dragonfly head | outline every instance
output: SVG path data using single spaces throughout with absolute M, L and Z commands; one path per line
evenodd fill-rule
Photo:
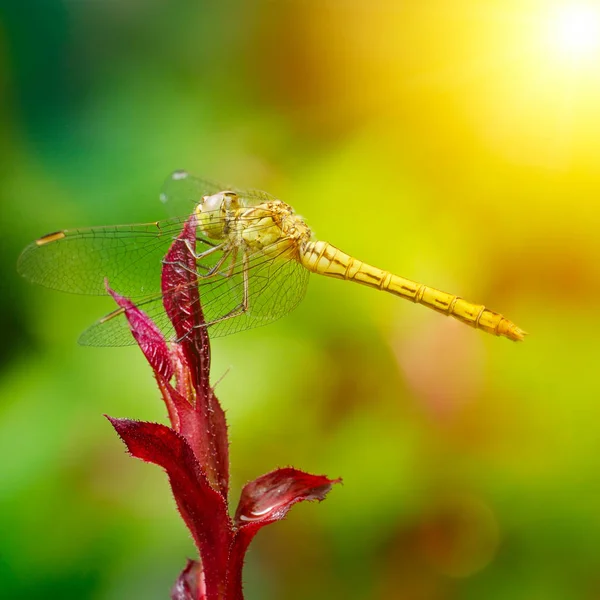
M 206 195 L 202 197 L 202 201 L 197 205 L 196 212 L 199 227 L 204 234 L 210 238 L 215 239 L 221 239 L 225 238 L 229 212 L 237 210 L 242 205 L 238 194 L 232 191 L 223 191 L 212 195 Z

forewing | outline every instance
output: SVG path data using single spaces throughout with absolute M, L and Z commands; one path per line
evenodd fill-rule
M 107 278 L 112 288 L 124 295 L 135 298 L 150 295 L 160 291 L 161 260 L 181 230 L 184 222 L 194 210 L 204 195 L 217 193 L 229 188 L 218 183 L 197 178 L 183 171 L 175 171 L 165 183 L 160 197 L 174 218 L 159 222 L 65 230 L 47 235 L 28 246 L 21 255 L 18 262 L 18 271 L 31 282 L 62 291 L 92 295 L 106 295 L 104 282 Z M 258 190 L 243 191 L 235 190 L 247 205 L 273 200 L 272 196 Z M 197 252 L 201 253 L 215 244 L 199 236 L 197 243 Z
M 160 290 L 161 259 L 181 229 L 183 224 L 181 218 L 153 223 L 66 230 L 48 235 L 29 245 L 20 256 L 18 263 L 18 271 L 31 282 L 62 291 L 92 295 L 105 295 L 104 279 L 108 279 L 112 287 L 120 293 L 132 297 L 136 297 Z

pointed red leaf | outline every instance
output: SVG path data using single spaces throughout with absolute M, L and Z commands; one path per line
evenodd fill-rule
M 262 525 L 282 519 L 294 503 L 304 500 L 323 500 L 333 484 L 342 480 L 331 480 L 324 476 L 312 475 L 293 468 L 283 468 L 264 475 L 249 483 L 244 486 L 236 513 L 235 524 L 239 527 L 243 527 L 248 524 L 260 522 Z
M 215 482 L 219 490 L 226 499 L 228 497 L 229 489 L 229 452 L 228 429 L 224 410 L 216 397 L 212 388 L 209 388 L 207 402 L 207 420 L 210 427 L 209 449 L 211 470 L 215 477 L 210 480 Z
M 232 528 L 231 521 L 228 514 L 225 498 L 211 486 L 193 451 L 183 436 L 164 425 L 108 417 L 113 426 L 126 445 L 132 455 L 145 461 L 154 463 L 164 468 L 168 475 L 173 494 L 182 517 L 189 529 L 199 550 L 203 566 L 208 593 L 207 600 L 216 600 L 214 593 L 221 588 L 225 579 Z
M 171 600 L 206 600 L 206 589 L 201 565 L 198 561 L 188 560 L 187 565 L 179 576 L 171 592 Z
M 195 252 L 196 244 L 196 218 L 193 214 L 186 222 L 182 231 L 165 256 L 162 274 L 162 287 L 165 309 L 180 340 L 173 352 L 179 352 L 179 362 L 185 373 L 189 373 L 192 387 L 195 393 L 195 409 L 197 413 L 193 427 L 195 434 L 189 428 L 187 437 L 201 463 L 205 466 L 207 475 L 216 488 L 226 497 L 228 492 L 229 472 L 229 462 L 227 432 L 225 415 L 210 386 L 210 344 L 200 300 Z M 184 380 L 183 387 L 187 386 L 187 377 L 180 377 Z M 187 399 L 191 395 L 188 387 Z
M 177 336 L 181 343 L 189 363 L 194 381 L 201 395 L 206 395 L 209 387 L 210 353 L 210 345 L 199 296 L 197 268 L 195 253 L 197 219 L 193 213 L 185 224 L 180 234 L 171 246 L 163 261 L 161 284 L 165 310 L 174 327 Z
M 334 484 L 341 482 L 341 479 L 331 480 L 324 476 L 315 476 L 293 468 L 283 468 L 264 475 L 246 485 L 243 489 L 235 517 L 236 531 L 230 555 L 228 582 L 231 600 L 239 600 L 243 598 L 241 590 L 241 575 L 244 557 L 249 544 L 260 528 L 283 518 L 295 503 L 307 500 L 323 500 Z
M 168 347 L 163 335 L 151 319 L 128 299 L 120 295 L 111 289 L 106 281 L 106 289 L 120 307 L 124 311 L 134 338 L 144 354 L 150 365 L 156 374 L 160 374 L 168 380 L 173 376 L 173 368 Z

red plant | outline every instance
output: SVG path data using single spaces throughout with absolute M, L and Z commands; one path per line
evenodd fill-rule
M 260 528 L 283 518 L 295 503 L 304 500 L 322 500 L 337 480 L 308 474 L 292 468 L 279 469 L 260 477 L 243 488 L 235 515 L 231 519 L 228 502 L 229 472 L 227 426 L 224 413 L 209 383 L 210 363 L 210 346 L 198 292 L 195 258 L 196 221 L 192 215 L 166 255 L 162 273 L 164 306 L 180 342 L 169 344 L 153 321 L 130 301 L 109 289 L 116 302 L 124 311 L 133 335 L 153 370 L 169 415 L 170 427 L 160 424 L 108 417 L 132 456 L 159 465 L 166 471 L 178 509 L 192 535 L 201 560 L 188 562 L 172 589 L 171 600 L 243 600 L 242 583 L 242 565 L 248 545 Z

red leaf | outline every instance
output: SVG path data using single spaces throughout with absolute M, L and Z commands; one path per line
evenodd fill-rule
M 163 335 L 154 323 L 144 312 L 139 309 L 128 299 L 118 294 L 111 289 L 106 281 L 106 289 L 116 302 L 124 311 L 134 338 L 138 344 L 155 373 L 161 375 L 168 380 L 173 376 L 173 368 L 168 347 Z
M 210 345 L 200 301 L 195 253 L 196 241 L 196 218 L 193 214 L 186 222 L 181 233 L 170 248 L 163 262 L 162 279 L 162 287 L 165 309 L 180 340 L 179 345 L 182 350 L 179 361 L 191 378 L 192 387 L 195 392 L 195 403 L 196 415 L 193 423 L 189 421 L 190 426 L 186 435 L 200 462 L 205 466 L 207 475 L 216 488 L 226 497 L 228 492 L 229 472 L 229 462 L 226 420 L 224 413 L 210 386 Z
M 214 476 L 210 479 L 215 482 L 219 490 L 226 499 L 228 497 L 229 487 L 229 446 L 227 424 L 223 409 L 215 395 L 213 389 L 209 388 L 206 408 L 207 414 L 206 418 L 210 428 L 209 449 L 210 463 Z
M 260 522 L 261 526 L 283 518 L 294 503 L 304 500 L 322 500 L 334 484 L 342 480 L 331 480 L 324 476 L 315 476 L 293 468 L 283 468 L 264 475 L 249 483 L 244 486 L 236 513 L 235 524 L 239 527 L 243 527 L 248 524 Z
M 207 597 L 205 584 L 201 565 L 198 561 L 188 560 L 187 565 L 179 576 L 171 592 L 171 600 L 205 600 Z
M 239 600 L 243 598 L 241 590 L 241 574 L 245 553 L 250 542 L 260 528 L 283 518 L 295 503 L 306 500 L 323 500 L 334 483 L 340 483 L 341 479 L 331 480 L 324 476 L 315 476 L 293 468 L 283 468 L 264 475 L 243 487 L 235 518 L 236 530 L 231 552 L 228 579 L 231 600 Z
M 210 353 L 210 345 L 199 297 L 197 267 L 195 253 L 197 220 L 193 213 L 185 224 L 180 234 L 171 246 L 163 261 L 161 280 L 164 307 L 183 347 L 191 369 L 195 386 L 199 389 L 201 395 L 207 395 L 209 387 Z
M 160 466 L 166 470 L 177 506 L 197 545 L 202 561 L 208 591 L 207 600 L 217 600 L 215 594 L 222 588 L 226 575 L 229 549 L 232 536 L 232 525 L 229 517 L 225 498 L 211 486 L 193 451 L 183 436 L 164 425 L 107 417 L 133 456 Z
M 227 428 L 224 413 L 209 383 L 210 345 L 200 301 L 196 257 L 196 216 L 192 214 L 164 258 L 161 281 L 164 307 L 179 340 L 169 345 L 152 321 L 130 301 L 107 288 L 126 316 L 133 334 L 153 369 L 168 410 L 173 430 L 163 425 L 108 417 L 133 456 L 163 467 L 167 473 L 178 509 L 192 535 L 200 554 L 200 562 L 189 561 L 171 591 L 171 600 L 242 600 L 242 565 L 248 545 L 260 528 L 283 518 L 295 503 L 305 500 L 322 500 L 337 480 L 311 475 L 292 468 L 279 469 L 246 485 L 242 491 L 234 526 L 228 514 L 227 498 L 229 477 Z

